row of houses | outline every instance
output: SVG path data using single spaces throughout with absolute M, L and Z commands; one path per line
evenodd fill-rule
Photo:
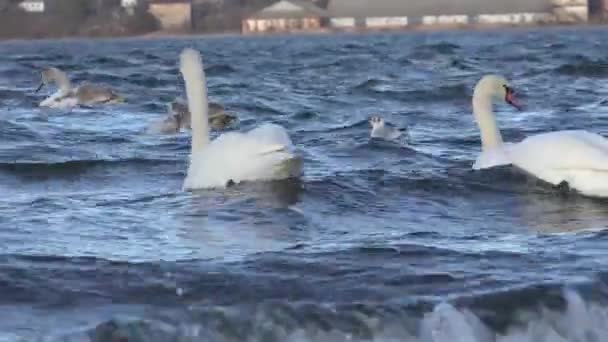
M 483 24 L 487 25 L 498 24 L 523 24 L 561 22 L 584 22 L 594 18 L 603 18 L 608 11 L 608 0 L 441 0 L 412 0 L 408 1 L 398 0 L 329 0 L 325 8 L 307 0 L 278 0 L 277 2 L 245 18 L 242 23 L 242 32 L 246 34 L 268 32 L 311 31 L 321 29 L 339 30 L 384 29 L 392 29 L 416 26 L 458 25 Z
M 4 2 L 0 2 L 0 9 L 8 9 L 12 7 L 9 5 L 16 5 L 16 7 L 28 13 L 46 13 L 53 12 L 57 6 L 57 0 L 30 0 L 14 1 L 4 0 Z M 91 6 L 100 10 L 113 7 L 121 6 L 128 7 L 131 2 L 137 4 L 137 0 L 90 0 Z
M 332 30 L 386 29 L 404 28 L 421 25 L 517 24 L 552 22 L 583 22 L 596 18 L 603 18 L 608 11 L 608 0 L 420 0 L 277 0 L 268 6 L 252 10 L 227 14 L 241 16 L 241 31 L 245 34 L 272 32 L 286 32 Z M 108 2 L 117 3 L 127 11 L 133 12 L 135 8 L 143 6 L 158 19 L 165 30 L 179 30 L 192 28 L 197 19 L 193 14 L 193 7 L 208 2 L 220 2 L 224 0 L 92 0 L 101 3 Z M 24 0 L 18 5 L 24 10 L 30 12 L 44 12 L 47 8 L 46 4 L 54 0 Z
M 191 17 L 191 10 L 192 0 L 86 0 L 92 3 L 96 2 L 93 7 L 98 8 L 100 11 L 112 8 L 123 8 L 127 13 L 134 14 L 137 8 L 144 8 L 158 19 L 162 27 L 168 29 L 186 29 L 190 27 Z M 23 0 L 17 3 L 17 7 L 28 13 L 37 14 L 53 13 L 57 4 L 57 0 Z
M 11 4 L 16 4 L 17 7 L 26 12 L 31 13 L 47 13 L 53 10 L 57 3 L 57 0 L 21 0 L 23 1 L 0 0 L 0 9 L 9 8 Z M 89 0 L 92 6 L 91 7 L 102 9 L 121 6 L 126 9 L 134 8 L 143 1 L 141 0 Z

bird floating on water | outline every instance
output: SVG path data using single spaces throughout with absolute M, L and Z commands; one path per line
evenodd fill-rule
M 512 165 L 539 179 L 556 186 L 566 186 L 590 197 L 608 197 L 608 140 L 601 135 L 582 130 L 567 130 L 544 133 L 530 136 L 517 143 L 504 143 L 493 112 L 493 103 L 497 100 L 503 101 L 520 110 L 521 106 L 516 102 L 513 88 L 504 77 L 497 75 L 485 75 L 477 84 L 475 88 L 472 101 L 474 118 L 479 128 L 481 137 L 481 151 L 473 166 L 474 170 L 484 169 L 502 165 Z
M 403 129 L 397 128 L 387 124 L 383 118 L 379 116 L 372 116 L 369 121 L 371 127 L 370 138 L 377 138 L 387 140 L 394 140 L 404 136 L 409 142 L 409 134 L 407 129 Z
M 46 85 L 54 83 L 58 88 L 56 92 L 40 102 L 39 106 L 43 107 L 60 108 L 66 108 L 81 105 L 112 104 L 124 102 L 124 98 L 116 94 L 113 90 L 103 87 L 87 83 L 82 84 L 74 89 L 69 79 L 65 73 L 56 67 L 45 67 L 41 73 L 41 81 L 35 92 L 38 92 Z
M 168 116 L 163 119 L 159 122 L 153 124 L 149 130 L 151 132 L 155 132 L 165 134 L 175 134 L 179 132 L 183 129 L 191 129 L 191 115 L 187 105 L 177 100 L 175 100 L 168 104 Z M 208 123 L 211 128 L 215 130 L 223 130 L 232 124 L 235 120 L 236 116 L 226 113 L 224 107 L 219 104 L 211 102 L 209 106 L 210 115 L 209 116 Z
M 287 132 L 283 127 L 275 124 L 264 124 L 247 132 L 226 132 L 210 142 L 208 125 L 209 111 L 206 83 L 202 59 L 199 52 L 190 48 L 185 48 L 180 56 L 180 70 L 185 82 L 188 107 L 191 117 L 191 124 L 192 128 L 190 161 L 186 177 L 183 184 L 183 190 L 224 187 L 246 181 L 264 181 L 279 180 L 299 177 L 302 173 L 302 158 L 297 155 Z

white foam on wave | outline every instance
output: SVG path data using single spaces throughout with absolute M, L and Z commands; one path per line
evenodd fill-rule
M 437 305 L 420 319 L 410 316 L 406 313 L 400 313 L 387 319 L 362 311 L 348 313 L 344 316 L 330 307 L 311 321 L 283 306 L 262 305 L 247 317 L 252 329 L 248 334 L 247 341 L 254 342 L 271 340 L 297 342 L 347 342 L 488 342 L 593 342 L 608 341 L 608 309 L 599 303 L 586 301 L 574 290 L 565 290 L 563 294 L 566 304 L 565 311 L 556 311 L 546 308 L 535 311 L 522 310 L 517 317 L 511 317 L 515 323 L 502 332 L 496 332 L 470 310 L 466 308 L 460 308 L 446 302 Z M 149 326 L 134 323 L 137 329 L 129 328 L 130 323 L 115 330 L 111 324 L 101 330 L 135 341 L 164 341 L 170 335 L 182 341 L 190 341 L 211 340 L 220 342 L 233 340 L 234 336 L 225 336 L 225 330 L 207 322 L 183 322 L 175 326 L 159 322 Z M 96 339 L 90 339 L 90 330 L 74 334 L 73 332 L 58 338 L 50 338 L 49 341 L 100 341 Z M 217 308 L 223 321 L 233 314 L 240 316 L 237 308 Z M 7 340 L 10 336 L 0 333 L 0 341 Z M 242 324 L 239 319 L 233 323 Z
M 398 326 L 391 324 L 387 326 L 377 326 L 371 338 L 358 338 L 335 332 L 325 332 L 321 334 L 317 331 L 311 332 L 300 328 L 286 336 L 288 341 L 306 342 L 311 341 L 348 341 L 403 342 L 559 342 L 586 341 L 591 342 L 608 341 L 608 309 L 597 304 L 585 302 L 576 291 L 564 290 L 564 296 L 568 306 L 564 312 L 557 312 L 547 309 L 543 309 L 541 315 L 528 315 L 527 325 L 519 326 L 513 326 L 503 333 L 496 332 L 486 325 L 473 313 L 467 309 L 459 309 L 448 303 L 440 303 L 420 321 L 418 332 L 409 331 L 403 326 Z
M 458 309 L 447 303 L 440 304 L 423 320 L 422 337 L 413 341 L 434 342 L 517 342 L 534 342 L 549 341 L 553 342 L 580 341 L 608 341 L 608 309 L 597 304 L 585 302 L 574 290 L 565 290 L 564 295 L 567 305 L 565 312 L 556 312 L 544 308 L 540 317 L 532 318 L 523 326 L 511 327 L 503 334 L 493 332 L 490 328 L 483 324 L 473 313 L 465 309 Z

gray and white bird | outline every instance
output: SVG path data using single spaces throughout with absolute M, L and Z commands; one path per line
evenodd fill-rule
M 58 90 L 47 98 L 40 102 L 39 107 L 64 108 L 74 107 L 80 105 L 114 104 L 124 102 L 124 98 L 115 93 L 114 91 L 108 88 L 88 83 L 84 83 L 74 88 L 69 79 L 65 73 L 56 67 L 45 67 L 41 73 L 41 81 L 35 92 L 40 91 L 45 85 L 54 84 L 57 86 Z
M 405 137 L 409 142 L 409 134 L 407 129 L 401 129 L 387 124 L 382 117 L 378 116 L 373 116 L 369 119 L 369 123 L 371 127 L 370 137 L 375 138 L 387 140 L 393 140 L 397 139 L 401 137 Z
M 175 100 L 168 104 L 168 111 L 169 115 L 161 121 L 153 125 L 153 127 L 149 130 L 164 134 L 174 134 L 184 129 L 191 129 L 191 115 L 186 104 L 177 100 Z M 233 122 L 236 118 L 235 116 L 227 113 L 222 105 L 212 102 L 208 104 L 210 113 L 208 121 L 211 128 L 215 130 L 223 130 Z

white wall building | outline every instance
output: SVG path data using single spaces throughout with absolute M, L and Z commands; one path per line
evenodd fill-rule
M 133 15 L 138 4 L 138 0 L 121 0 L 121 5 L 126 11 L 129 15 Z
M 45 4 L 43 0 L 25 0 L 27 1 L 23 1 L 17 6 L 23 10 L 30 13 L 43 13 L 45 10 Z
M 121 0 L 121 6 L 125 8 L 132 8 L 137 6 L 138 1 L 136 0 Z

